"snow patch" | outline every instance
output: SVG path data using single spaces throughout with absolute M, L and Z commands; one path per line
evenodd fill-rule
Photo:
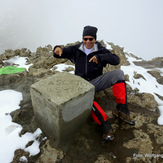
M 5 91 L 0 91 L 0 105 L 1 103 L 0 110 L 0 136 L 1 134 L 0 141 L 0 158 L 1 162 L 6 163 L 8 163 L 12 161 L 13 159 L 15 150 L 20 149 L 22 149 L 29 152 L 31 157 L 32 156 L 37 154 L 40 152 L 39 145 L 40 144 L 37 139 L 40 135 L 42 132 L 39 128 L 33 133 L 26 133 L 20 137 L 20 135 L 19 135 L 22 129 L 22 126 L 16 123 L 12 122 L 12 117 L 11 119 L 10 113 L 15 110 L 20 109 L 20 105 L 19 107 L 20 102 L 23 98 L 22 97 L 22 93 L 16 91 L 10 90 L 3 90 Z M 31 141 L 33 141 L 32 145 L 26 147 L 27 143 Z M 20 159 L 25 159 L 24 157 Z

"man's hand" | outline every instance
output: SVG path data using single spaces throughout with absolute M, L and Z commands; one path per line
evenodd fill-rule
M 94 56 L 88 61 L 91 62 L 92 61 L 96 63 L 97 64 L 98 64 L 98 60 L 97 60 L 96 56 Z
M 63 51 L 60 47 L 56 47 L 54 51 L 55 54 L 60 56 L 61 58 L 61 56 L 63 52 Z

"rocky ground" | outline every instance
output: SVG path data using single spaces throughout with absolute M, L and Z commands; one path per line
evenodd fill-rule
M 19 159 L 21 156 L 25 155 L 30 163 L 34 162 L 39 163 L 52 163 L 56 162 L 65 163 L 85 163 L 83 162 L 92 163 L 131 163 L 135 162 L 150 163 L 163 162 L 163 126 L 160 126 L 156 123 L 160 113 L 157 107 L 157 103 L 152 95 L 146 93 L 140 94 L 138 90 L 132 90 L 127 84 L 128 92 L 128 101 L 131 112 L 131 116 L 136 122 L 136 126 L 131 126 L 120 121 L 112 116 L 112 109 L 114 109 L 116 105 L 113 97 L 111 88 L 96 94 L 95 99 L 102 107 L 106 112 L 108 116 L 116 135 L 115 139 L 108 143 L 102 143 L 102 137 L 99 126 L 92 122 L 90 117 L 85 125 L 84 124 L 79 133 L 75 135 L 67 151 L 61 151 L 53 148 L 53 140 L 46 139 L 45 141 L 41 141 L 40 147 L 41 151 L 39 154 L 33 157 L 29 157 L 29 153 L 19 149 L 15 151 L 15 156 L 12 163 L 20 162 Z M 23 100 L 20 105 L 22 108 L 11 113 L 14 122 L 21 124 L 23 127 L 22 133 L 35 131 L 38 125 L 35 121 L 30 94 L 30 85 L 41 79 L 56 73 L 55 68 L 49 70 L 58 63 L 73 64 L 65 59 L 57 59 L 52 56 L 52 47 L 49 45 L 43 48 L 39 47 L 35 53 L 31 53 L 30 50 L 25 49 L 15 50 L 8 50 L 2 55 L 0 55 L 0 67 L 5 66 L 2 61 L 3 61 L 18 55 L 24 57 L 28 57 L 27 62 L 28 64 L 32 63 L 33 64 L 28 71 L 16 74 L 6 75 L 0 75 L 0 90 L 11 89 L 22 92 L 23 94 Z M 118 68 L 122 65 L 126 65 L 130 64 L 126 60 L 125 53 L 122 48 L 111 43 L 112 48 L 112 52 L 116 53 L 121 59 L 121 64 L 115 67 L 111 66 L 107 66 L 104 71 L 111 70 Z M 145 61 L 135 63 L 145 67 L 163 67 L 163 58 L 157 58 L 149 62 Z M 154 70 L 150 72 L 154 77 L 156 77 L 159 83 L 163 85 L 163 78 L 158 71 Z M 142 74 L 138 74 L 134 77 L 137 78 L 142 77 Z M 161 100 L 163 96 L 158 95 Z M 72 67 L 66 70 L 71 71 Z M 42 134 L 42 138 L 46 135 Z M 125 80 L 128 80 L 127 75 Z

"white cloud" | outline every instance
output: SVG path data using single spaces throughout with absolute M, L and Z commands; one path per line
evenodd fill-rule
M 79 1 L 73 0 L 32 0 L 16 0 L 10 1 L 1 0 L 0 9 L 0 24 L 3 24 L 0 28 L 0 48 L 18 48 L 26 47 L 34 51 L 35 51 L 38 46 L 44 46 L 48 44 L 64 44 L 76 41 L 80 41 L 82 37 L 82 30 L 85 25 L 93 25 L 98 27 L 98 39 L 102 40 L 103 39 L 125 47 L 129 51 L 133 52 L 134 54 L 147 60 L 155 57 L 162 56 L 163 52 L 162 41 L 163 43 L 163 21 L 162 17 L 163 13 L 163 0 L 113 0 L 88 0 Z

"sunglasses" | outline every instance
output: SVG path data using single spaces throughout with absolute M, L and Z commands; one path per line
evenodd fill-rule
M 89 40 L 89 41 L 93 41 L 93 38 L 83 38 L 85 42 L 86 41 Z

